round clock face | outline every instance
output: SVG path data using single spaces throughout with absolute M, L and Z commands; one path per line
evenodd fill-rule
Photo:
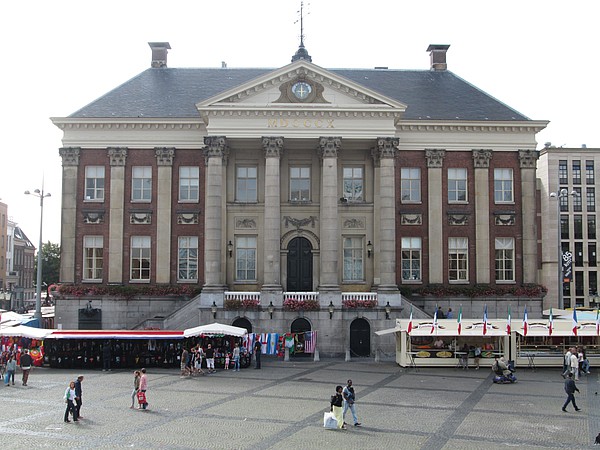
M 297 99 L 303 100 L 307 98 L 310 94 L 312 90 L 312 89 L 311 85 L 307 83 L 302 81 L 303 82 L 298 82 L 293 85 L 292 88 L 292 92 Z

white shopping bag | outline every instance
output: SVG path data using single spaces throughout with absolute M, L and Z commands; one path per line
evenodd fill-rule
M 325 412 L 323 421 L 324 423 L 324 428 L 333 429 L 337 429 L 338 425 L 338 421 L 337 420 L 334 416 L 332 412 Z

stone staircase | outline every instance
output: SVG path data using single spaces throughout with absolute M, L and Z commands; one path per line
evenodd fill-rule
M 176 330 L 182 330 L 195 327 L 200 325 L 199 312 L 198 310 L 200 306 L 200 295 L 198 295 L 185 304 L 185 305 L 167 316 L 157 316 L 145 320 L 133 328 L 136 329 L 153 329 Z

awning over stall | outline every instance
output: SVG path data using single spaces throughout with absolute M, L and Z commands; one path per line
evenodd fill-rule
M 458 323 L 456 319 L 440 319 L 434 324 L 433 319 L 421 319 L 417 320 L 413 319 L 410 336 L 484 336 L 488 337 L 495 336 L 507 336 L 507 320 L 501 319 L 488 320 L 484 330 L 484 324 L 482 320 L 466 319 L 461 319 L 461 332 L 458 331 Z M 396 319 L 396 328 L 387 329 L 378 331 L 374 334 L 381 335 L 405 331 L 407 332 L 410 319 Z
M 559 319 L 554 319 L 552 326 L 552 333 L 550 336 L 550 331 L 549 320 L 533 320 L 528 323 L 526 334 L 521 323 L 520 322 L 518 327 L 514 327 L 514 331 L 520 335 L 530 337 L 566 336 L 576 336 L 573 331 L 574 325 L 572 318 L 563 318 Z M 578 318 L 577 329 L 577 336 L 598 336 L 597 327 L 595 320 L 582 320 Z
M 205 335 L 226 335 L 238 337 L 242 337 L 247 334 L 247 330 L 244 328 L 238 327 L 217 323 L 210 324 L 187 329 L 183 331 L 185 337 L 189 337 Z
M 53 330 L 52 334 L 48 335 L 47 338 L 52 339 L 116 339 L 120 340 L 141 339 L 184 339 L 183 331 L 179 330 L 174 331 L 164 330 Z
M 55 330 L 53 330 L 36 328 L 23 325 L 16 325 L 18 326 L 0 327 L 0 336 L 11 337 L 23 337 L 33 339 L 44 339 L 50 334 Z

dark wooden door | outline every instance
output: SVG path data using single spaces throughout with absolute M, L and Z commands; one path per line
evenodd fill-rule
M 312 268 L 312 246 L 306 238 L 298 237 L 292 240 L 288 246 L 287 279 L 287 291 L 292 292 L 311 292 L 313 287 Z
M 364 319 L 360 318 L 353 321 L 350 326 L 350 348 L 352 356 L 366 357 L 370 356 L 370 324 Z

